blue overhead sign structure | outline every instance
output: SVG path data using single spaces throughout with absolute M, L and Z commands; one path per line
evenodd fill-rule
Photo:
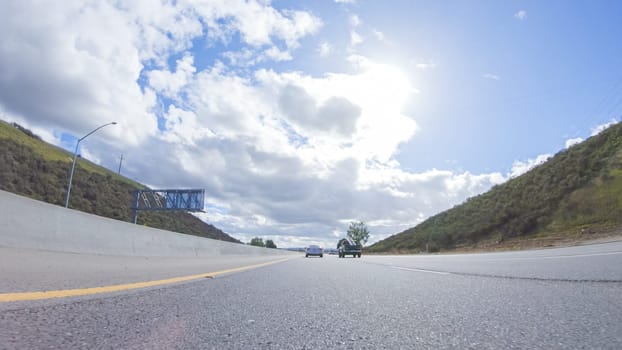
M 131 207 L 133 215 L 133 222 L 136 223 L 138 211 L 179 211 L 202 212 L 204 208 L 204 189 L 186 189 L 182 190 L 176 189 L 171 189 L 167 190 L 136 190 L 133 194 L 133 199 Z

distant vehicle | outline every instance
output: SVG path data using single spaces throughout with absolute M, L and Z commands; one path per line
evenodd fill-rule
M 331 248 L 324 248 L 323 250 L 325 254 L 333 255 L 337 255 L 338 253 L 337 249 Z
M 343 258 L 347 255 L 352 255 L 352 257 L 356 257 L 357 255 L 359 259 L 361 256 L 361 246 L 345 238 L 342 238 L 338 243 L 337 247 L 339 258 Z
M 323 249 L 320 247 L 316 245 L 311 245 L 305 248 L 305 257 L 314 256 L 319 256 L 321 259 L 323 256 Z

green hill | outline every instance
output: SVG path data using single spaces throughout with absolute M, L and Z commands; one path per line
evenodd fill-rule
M 16 124 L 11 125 L 0 120 L 0 189 L 57 205 L 64 205 L 67 183 L 72 161 L 72 154 L 64 150 L 44 142 L 30 131 Z M 119 175 L 84 159 L 80 159 L 77 163 L 73 179 L 70 204 L 71 208 L 98 215 L 124 221 L 131 222 L 130 205 L 133 191 L 147 187 Z M 183 233 L 238 243 L 238 241 L 220 230 L 185 212 L 139 212 L 137 224 Z
M 543 241 L 555 239 L 588 239 L 602 233 L 610 232 L 622 226 L 622 124 L 619 123 L 579 144 L 560 152 L 543 164 L 522 175 L 494 187 L 490 191 L 469 199 L 464 203 L 430 218 L 418 225 L 370 246 L 368 250 L 372 252 L 411 252 L 444 250 L 479 247 L 491 248 L 497 246 L 507 247 L 522 241 Z

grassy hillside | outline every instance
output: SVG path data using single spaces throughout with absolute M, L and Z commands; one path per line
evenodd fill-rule
M 474 247 L 486 243 L 489 247 L 526 238 L 566 237 L 583 238 L 597 232 L 604 232 L 622 226 L 622 124 L 617 124 L 582 143 L 560 152 L 545 163 L 520 176 L 495 187 L 483 194 L 469 199 L 464 203 L 430 218 L 417 226 L 372 245 L 369 250 L 373 252 L 402 251 L 434 251 L 465 247 Z
M 72 154 L 42 141 L 40 138 L 18 125 L 10 125 L 0 120 L 0 189 L 58 205 L 64 205 L 65 196 L 72 159 Z M 71 208 L 102 216 L 129 222 L 131 218 L 130 204 L 133 190 L 146 187 L 97 165 L 84 159 L 79 159 L 74 174 L 70 203 Z M 189 234 L 234 242 L 240 242 L 220 230 L 185 212 L 139 212 L 137 224 Z

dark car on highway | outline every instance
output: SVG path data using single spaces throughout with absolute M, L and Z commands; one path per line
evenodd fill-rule
M 361 246 L 345 238 L 344 238 L 339 241 L 337 246 L 338 254 L 339 258 L 343 258 L 347 255 L 352 255 L 352 257 L 361 257 Z

